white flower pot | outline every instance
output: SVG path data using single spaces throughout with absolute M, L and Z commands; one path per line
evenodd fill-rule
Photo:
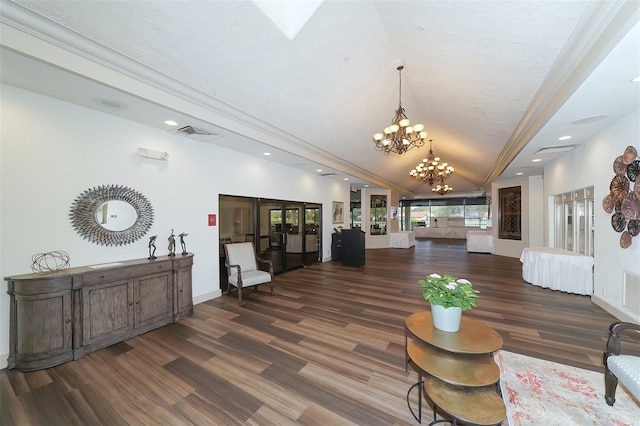
M 445 308 L 439 305 L 431 305 L 432 314 L 434 327 L 440 330 L 448 332 L 455 332 L 459 331 L 462 311 L 460 307 L 455 307 Z

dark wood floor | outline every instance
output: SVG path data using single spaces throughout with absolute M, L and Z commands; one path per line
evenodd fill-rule
M 193 317 L 94 353 L 82 359 L 37 372 L 0 371 L 0 425 L 116 425 L 129 424 L 268 425 L 305 424 L 416 425 L 406 406 L 406 392 L 417 379 L 415 371 L 404 372 L 404 321 L 408 315 L 428 309 L 416 280 L 432 272 L 448 273 L 469 279 L 480 292 L 477 309 L 463 314 L 484 321 L 502 334 L 505 350 L 602 372 L 602 355 L 609 325 L 616 319 L 591 302 L 588 296 L 572 295 L 531 286 L 522 280 L 520 260 L 485 254 L 466 254 L 464 240 L 417 240 L 415 248 L 367 250 L 365 267 L 342 266 L 339 262 L 323 263 L 277 276 L 275 297 L 268 296 L 267 289 L 246 292 L 244 307 L 237 307 L 237 298 L 225 296 L 195 306 Z

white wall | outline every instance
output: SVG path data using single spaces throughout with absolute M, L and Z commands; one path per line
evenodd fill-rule
M 218 214 L 218 195 L 223 194 L 314 202 L 323 205 L 323 258 L 330 259 L 331 237 L 331 201 L 336 200 L 349 206 L 349 186 L 345 183 L 307 173 L 255 157 L 241 154 L 108 115 L 9 86 L 1 85 L 0 162 L 0 277 L 30 272 L 32 254 L 58 250 L 69 252 L 72 267 L 148 257 L 147 236 L 131 245 L 118 247 L 107 247 L 89 243 L 74 231 L 68 218 L 72 202 L 86 189 L 101 185 L 116 184 L 127 186 L 145 195 L 154 207 L 155 220 L 148 236 L 158 234 L 157 255 L 167 254 L 166 240 L 172 229 L 190 234 L 186 238 L 187 249 L 195 254 L 193 272 L 193 295 L 197 303 L 219 295 L 218 227 L 208 227 L 207 214 Z M 9 295 L 0 291 L 0 368 L 6 367 L 8 341 Z M 136 155 L 139 146 L 169 152 L 169 162 L 142 158 Z
M 620 234 L 613 230 L 610 223 L 611 217 L 602 207 L 602 200 L 609 192 L 609 184 L 614 175 L 612 165 L 615 158 L 623 153 L 626 146 L 633 145 L 640 151 L 640 111 L 636 111 L 617 122 L 606 130 L 585 143 L 568 155 L 545 167 L 544 190 L 546 197 L 594 185 L 595 216 L 594 221 L 594 293 L 591 299 L 618 318 L 640 322 L 640 314 L 638 310 L 624 305 L 624 279 L 625 273 L 639 277 L 635 284 L 629 284 L 629 289 L 635 289 L 636 296 L 640 290 L 640 236 L 633 238 L 631 247 L 623 250 L 619 245 Z M 625 303 L 638 306 L 639 301 L 629 299 L 634 296 L 629 294 Z

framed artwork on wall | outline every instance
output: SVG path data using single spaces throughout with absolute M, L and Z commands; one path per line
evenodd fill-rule
M 343 204 L 345 203 L 341 202 L 333 201 L 333 209 L 332 207 L 333 215 L 333 223 L 343 223 Z
M 521 189 L 520 185 L 515 187 L 501 188 L 499 190 L 499 239 L 521 240 Z

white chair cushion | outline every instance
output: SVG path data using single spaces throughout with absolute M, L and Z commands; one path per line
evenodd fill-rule
M 243 288 L 253 286 L 264 283 L 268 283 L 271 281 L 271 277 L 269 273 L 260 270 L 250 271 L 245 272 L 243 269 L 241 273 L 242 276 Z M 237 287 L 237 282 L 238 278 L 237 273 L 232 273 L 228 280 L 230 284 Z
M 607 358 L 607 365 L 609 369 L 618 379 L 635 397 L 640 399 L 640 357 L 629 355 L 612 355 Z
M 244 278 L 246 272 L 254 271 L 258 270 L 253 245 L 250 241 L 246 243 L 236 243 L 227 245 L 228 263 L 232 265 L 240 265 L 243 277 Z

